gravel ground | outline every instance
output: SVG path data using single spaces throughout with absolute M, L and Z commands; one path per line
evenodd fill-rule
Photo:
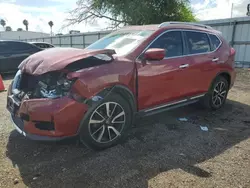
M 230 92 L 228 101 L 224 108 L 215 112 L 210 112 L 203 109 L 198 105 L 192 105 L 146 118 L 137 122 L 128 139 L 125 143 L 101 152 L 94 152 L 80 145 L 74 139 L 56 143 L 39 143 L 25 139 L 14 130 L 9 119 L 9 113 L 5 110 L 6 100 L 6 92 L 0 92 L 0 187 L 32 187 L 36 188 L 43 187 L 68 187 L 95 188 L 124 187 L 131 188 L 136 187 L 141 188 L 148 187 L 152 188 L 175 187 L 215 187 L 250 188 L 250 70 L 238 70 L 238 76 L 234 87 Z M 4 85 L 8 86 L 12 77 L 5 75 Z M 176 119 L 180 117 L 187 117 L 189 122 L 181 122 Z M 208 132 L 200 130 L 200 124 L 208 127 Z

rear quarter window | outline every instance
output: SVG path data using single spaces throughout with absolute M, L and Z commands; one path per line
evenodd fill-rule
M 209 35 L 211 42 L 211 49 L 214 51 L 215 50 L 220 46 L 221 42 L 219 38 L 215 35 L 211 34 L 209 34 Z

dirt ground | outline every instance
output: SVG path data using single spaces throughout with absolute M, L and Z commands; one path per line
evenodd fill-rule
M 78 144 L 75 139 L 57 143 L 39 143 L 28 140 L 14 131 L 9 118 L 9 113 L 5 110 L 6 100 L 6 92 L 0 93 L 0 187 L 23 187 L 42 188 L 57 187 L 106 188 L 117 187 L 136 188 L 195 187 L 200 188 L 204 187 L 233 188 L 250 188 L 250 70 L 238 70 L 237 80 L 229 95 L 229 99 L 223 109 L 215 112 L 210 112 L 203 109 L 197 104 L 149 117 L 137 122 L 128 139 L 124 144 L 99 152 L 92 151 Z M 5 87 L 10 83 L 11 76 L 5 76 Z M 189 122 L 182 122 L 176 119 L 180 117 L 187 117 Z M 208 127 L 208 131 L 202 131 L 200 125 Z

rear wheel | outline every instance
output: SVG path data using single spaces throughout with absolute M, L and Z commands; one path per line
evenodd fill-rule
M 220 76 L 216 78 L 216 79 L 212 85 L 209 91 L 204 98 L 204 103 L 206 108 L 207 107 L 209 109 L 216 110 L 222 107 L 225 103 L 227 96 L 229 88 L 228 82 L 224 77 Z
M 116 145 L 126 137 L 127 130 L 128 130 L 132 122 L 132 116 L 133 114 L 131 110 L 130 106 L 126 100 L 117 94 L 112 94 L 106 98 L 108 99 L 104 99 L 102 103 L 96 107 L 90 108 L 89 112 L 85 116 L 80 132 L 80 139 L 83 143 L 92 148 L 97 149 L 104 149 Z

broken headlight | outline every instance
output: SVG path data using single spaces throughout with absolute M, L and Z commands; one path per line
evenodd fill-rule
M 55 83 L 51 85 L 42 81 L 40 81 L 38 82 L 39 88 L 39 92 L 41 96 L 41 97 L 46 98 L 50 98 L 54 99 L 55 98 L 59 98 L 68 95 L 69 92 L 75 80 L 69 80 L 65 78 L 62 78 Z

